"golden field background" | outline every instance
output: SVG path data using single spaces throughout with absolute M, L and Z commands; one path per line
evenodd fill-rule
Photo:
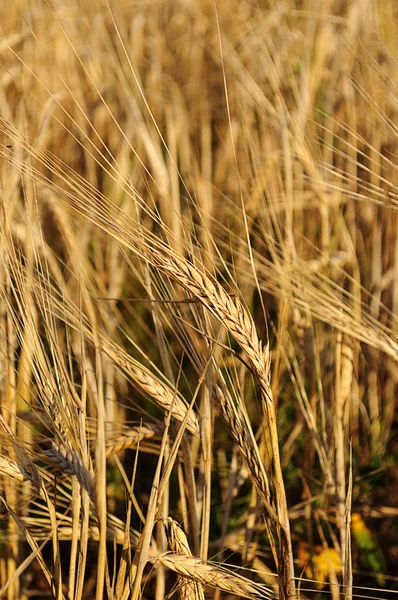
M 397 361 L 398 355 L 397 4 L 392 0 L 262 0 L 69 0 L 15 0 L 0 4 L 0 152 L 1 156 L 0 313 L 0 598 L 134 599 L 193 598 L 355 597 L 390 598 L 398 589 Z

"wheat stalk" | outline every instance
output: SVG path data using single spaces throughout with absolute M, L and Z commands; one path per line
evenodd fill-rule
M 87 470 L 82 461 L 76 452 L 62 443 L 52 442 L 52 447 L 44 452 L 48 458 L 58 469 L 67 474 L 76 476 L 82 488 L 86 490 L 90 496 L 91 499 L 94 500 L 94 481 L 91 473 Z
M 192 558 L 192 555 L 187 537 L 182 529 L 175 520 L 169 517 L 163 521 L 168 527 L 170 532 L 169 539 L 169 545 L 173 553 Z M 180 586 L 180 596 L 182 600 L 204 600 L 204 593 L 201 583 L 179 574 L 177 575 Z
M 7 458 L 3 456 L 0 456 L 0 473 L 14 478 L 21 482 L 25 481 L 29 481 L 32 479 L 23 468 L 23 467 L 13 460 Z
M 187 410 L 186 404 L 177 390 L 173 390 L 170 386 L 156 377 L 140 363 L 134 359 L 115 344 L 103 336 L 101 336 L 102 347 L 105 353 L 114 361 L 118 368 L 122 370 L 145 392 L 163 409 L 167 411 L 171 411 L 173 417 L 180 421 L 184 420 Z M 187 429 L 197 437 L 200 433 L 198 421 L 192 409 L 191 408 L 187 422 Z
M 255 442 L 252 431 L 239 414 L 235 407 L 228 391 L 226 387 L 214 386 L 213 391 L 213 396 L 217 410 L 227 425 L 230 433 L 241 452 L 244 458 L 252 478 L 263 501 L 273 519 L 277 519 L 275 512 L 271 505 L 271 499 L 269 478 L 259 452 L 258 446 Z
M 106 456 L 109 457 L 126 449 L 132 448 L 136 447 L 138 443 L 145 439 L 149 439 L 155 436 L 157 431 L 151 424 L 144 424 L 142 425 L 130 428 L 127 432 L 123 433 L 111 442 L 108 442 L 106 450 Z
M 289 518 L 283 477 L 280 459 L 278 435 L 275 410 L 270 382 L 270 357 L 268 345 L 263 346 L 258 337 L 255 325 L 251 316 L 245 308 L 238 296 L 233 297 L 229 296 L 221 285 L 186 260 L 159 242 L 152 240 L 147 245 L 147 249 L 151 262 L 193 295 L 223 324 L 245 352 L 259 386 L 265 415 L 270 434 L 274 471 L 277 513 L 276 525 L 278 533 L 280 547 L 279 554 L 279 572 L 281 591 L 284 597 L 290 597 L 294 591 L 294 567 L 291 543 Z
M 270 590 L 262 585 L 254 583 L 242 576 L 236 575 L 220 565 L 212 564 L 199 559 L 178 554 L 168 553 L 163 553 L 149 559 L 154 564 L 160 563 L 167 568 L 179 574 L 198 582 L 204 586 L 208 586 L 242 597 L 251 599 L 262 599 L 269 600 L 275 598 L 275 594 Z

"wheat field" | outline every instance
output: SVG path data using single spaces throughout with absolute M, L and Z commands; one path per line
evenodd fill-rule
M 4 0 L 0 12 L 0 599 L 114 600 L 287 599 L 392 598 L 398 591 L 398 88 L 398 3 L 390 0 Z

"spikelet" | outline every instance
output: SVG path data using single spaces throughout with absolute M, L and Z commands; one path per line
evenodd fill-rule
M 106 456 L 108 457 L 127 449 L 136 447 L 138 443 L 145 439 L 149 439 L 155 436 L 156 432 L 155 428 L 149 424 L 143 424 L 143 425 L 132 427 L 126 432 L 122 434 L 112 441 L 108 441 L 106 449 Z
M 94 500 L 94 481 L 91 473 L 87 470 L 82 461 L 75 451 L 63 444 L 52 442 L 52 447 L 48 450 L 45 453 L 48 458 L 58 469 L 67 474 L 76 476 L 80 484 L 88 493 L 91 499 Z
M 187 537 L 182 529 L 175 520 L 169 517 L 165 521 L 169 528 L 170 533 L 169 540 L 169 544 L 172 551 L 183 556 L 192 557 L 192 555 Z M 179 590 L 181 600 L 204 600 L 204 595 L 203 588 L 200 582 L 191 579 L 178 574 Z
M 22 482 L 31 480 L 31 478 L 23 468 L 23 467 L 13 460 L 7 458 L 3 456 L 0 456 L 0 473 L 9 476 Z
M 270 600 L 277 597 L 275 593 L 263 584 L 257 584 L 242 576 L 235 574 L 218 564 L 203 561 L 197 558 L 182 555 L 173 553 L 163 553 L 149 559 L 153 564 L 160 563 L 165 567 L 185 577 L 193 580 L 204 586 L 209 586 L 226 592 L 230 594 L 234 594 L 241 598 Z

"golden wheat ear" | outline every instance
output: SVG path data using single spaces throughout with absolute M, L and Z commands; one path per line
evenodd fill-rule
M 95 488 L 93 476 L 91 474 L 84 466 L 76 452 L 62 443 L 51 442 L 51 448 L 45 451 L 46 456 L 55 467 L 64 473 L 76 476 L 80 484 L 88 493 L 91 499 L 94 500 L 94 496 Z
M 31 478 L 21 465 L 15 461 L 2 456 L 0 456 L 0 473 L 14 478 L 21 482 L 26 481 L 31 481 Z

